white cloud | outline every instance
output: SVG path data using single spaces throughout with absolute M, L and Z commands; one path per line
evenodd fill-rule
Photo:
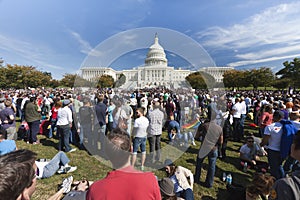
M 50 53 L 51 55 L 51 50 L 44 46 L 37 44 L 33 44 L 33 42 L 27 42 L 23 40 L 19 40 L 2 35 L 0 35 L 0 49 L 2 49 L 12 54 L 27 60 L 34 65 L 36 64 L 41 66 L 39 67 L 42 67 L 56 69 L 63 69 L 62 67 L 51 64 L 45 61 L 44 58 L 49 57 Z
M 73 37 L 79 44 L 80 48 L 80 52 L 81 52 L 87 55 L 97 56 L 101 56 L 103 53 L 92 48 L 90 44 L 82 38 L 80 34 L 74 31 L 70 30 L 68 30 L 69 32 Z
M 235 67 L 245 65 L 249 65 L 253 64 L 269 62 L 274 61 L 280 60 L 293 58 L 298 57 L 300 57 L 300 54 L 295 54 L 291 55 L 283 56 L 274 57 L 270 57 L 262 59 L 250 60 L 241 61 L 229 63 L 228 66 Z
M 203 46 L 215 49 L 229 49 L 238 54 L 236 54 L 235 58 L 244 60 L 235 63 L 234 65 L 236 66 L 244 64 L 250 64 L 264 62 L 267 60 L 276 60 L 280 58 L 290 57 L 294 56 L 295 52 L 300 50 L 300 31 L 299 27 L 300 21 L 300 9 L 296 9 L 300 7 L 300 1 L 289 4 L 281 4 L 277 6 L 271 7 L 258 14 L 252 16 L 241 23 L 233 25 L 229 27 L 212 27 L 204 31 L 197 33 L 197 37 L 201 40 L 203 39 Z M 252 48 L 254 52 L 249 52 Z M 258 49 L 262 49 L 259 51 L 254 51 Z

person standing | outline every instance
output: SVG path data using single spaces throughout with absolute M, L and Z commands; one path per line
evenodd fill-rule
M 58 150 L 60 151 L 65 150 L 65 152 L 71 152 L 76 151 L 76 149 L 72 149 L 70 145 L 70 135 L 73 118 L 72 120 L 72 112 L 70 108 L 67 106 L 72 102 L 68 99 L 64 99 L 63 103 L 63 107 L 58 110 L 57 121 L 57 130 L 59 138 Z
M 103 94 L 99 94 L 97 97 L 97 102 L 98 102 L 95 107 L 96 119 L 98 120 L 95 120 L 95 127 L 94 131 L 96 131 L 98 136 L 98 141 L 100 141 L 101 148 L 100 151 L 100 155 L 104 157 L 106 157 L 105 149 L 106 141 L 107 140 L 106 137 L 105 133 L 106 131 L 106 122 L 107 108 L 106 104 L 104 102 L 104 96 Z
M 197 139 L 201 137 L 204 138 L 197 157 L 195 173 L 195 183 L 200 183 L 201 172 L 202 164 L 205 158 L 208 157 L 208 170 L 205 182 L 205 187 L 212 188 L 214 179 L 216 162 L 218 155 L 218 145 L 222 145 L 223 141 L 223 134 L 222 127 L 217 124 L 216 123 L 215 119 L 216 115 L 216 113 L 212 111 L 211 116 L 211 120 L 204 123 L 199 126 L 196 133 L 195 139 Z
M 282 178 L 276 181 L 270 193 L 269 199 L 272 200 L 282 200 L 280 199 L 289 200 L 294 200 L 299 199 L 300 187 L 300 168 L 299 168 L 290 175 L 292 176 Z M 291 156 L 299 162 L 300 162 L 300 131 L 298 131 L 295 136 L 291 148 Z
M 240 141 L 242 137 L 241 128 L 241 122 L 240 124 L 241 118 L 241 109 L 240 98 L 236 98 L 235 100 L 235 104 L 232 107 L 232 113 L 231 113 L 233 116 L 233 137 L 234 141 Z
M 161 199 L 160 189 L 158 185 L 158 181 L 152 172 L 146 172 L 144 173 L 135 169 L 130 163 L 131 155 L 131 141 L 129 136 L 127 132 L 118 128 L 113 130 L 111 134 L 108 135 L 108 143 L 106 147 L 107 155 L 111 163 L 114 170 L 108 173 L 104 179 L 96 181 L 91 185 L 87 193 L 86 198 L 88 200 L 95 200 L 110 199 L 125 200 L 129 199 L 134 200 L 157 200 Z
M 164 118 L 164 113 L 160 110 L 160 106 L 159 99 L 153 101 L 153 110 L 149 110 L 148 114 L 149 124 L 149 131 L 148 138 L 150 150 L 150 161 L 153 163 L 160 160 L 161 138 L 163 122 Z
M 30 140 L 26 143 L 39 144 L 38 140 L 37 139 L 37 135 L 39 132 L 39 127 L 41 118 L 40 109 L 37 104 L 37 100 L 36 97 L 30 97 L 29 102 L 27 102 L 24 106 L 24 110 L 25 120 L 28 124 L 30 132 L 29 139 Z
M 141 107 L 137 109 L 137 118 L 134 123 L 133 136 L 133 151 L 132 162 L 132 166 L 135 166 L 135 164 L 137 156 L 137 152 L 140 147 L 140 149 L 142 154 L 141 163 L 141 170 L 144 170 L 144 165 L 146 158 L 146 145 L 147 133 L 147 129 L 149 125 L 149 121 L 144 115 L 144 109 L 145 108 Z
M 270 166 L 270 174 L 276 178 L 277 179 L 279 179 L 285 176 L 285 175 L 282 164 L 283 162 L 283 158 L 281 157 L 280 150 L 281 138 L 283 131 L 283 126 L 280 122 L 280 120 L 284 118 L 284 113 L 278 110 L 274 112 L 273 117 L 273 123 L 265 127 L 262 141 L 260 145 L 263 146 L 267 145 L 266 146 L 267 152 L 268 162 Z
M 0 111 L 0 119 L 2 123 L 2 127 L 7 131 L 7 139 L 10 140 L 17 140 L 16 123 L 15 114 L 12 108 L 12 99 L 7 99 L 4 101 L 5 107 L 4 109 Z
M 79 120 L 80 124 L 79 143 L 79 148 L 82 149 L 83 149 L 83 140 L 84 138 L 88 138 L 89 143 L 90 142 L 89 138 L 91 137 L 92 131 L 92 123 L 94 118 L 93 113 L 94 113 L 92 108 L 91 105 L 90 99 L 86 98 L 84 98 L 83 101 L 83 107 L 82 105 L 79 109 Z

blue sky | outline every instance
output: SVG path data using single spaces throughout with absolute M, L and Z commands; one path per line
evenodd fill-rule
M 171 0 L 90 0 L 86 1 L 72 0 L 25 0 L 0 0 L 1 15 L 0 20 L 0 57 L 8 64 L 30 65 L 35 66 L 38 70 L 51 72 L 54 79 L 61 79 L 65 73 L 77 73 L 89 53 L 100 44 L 118 33 L 138 28 L 149 27 L 156 27 L 168 29 L 181 33 L 199 43 L 210 56 L 216 66 L 232 66 L 238 69 L 256 68 L 264 66 L 271 67 L 275 72 L 282 68 L 283 61 L 290 61 L 296 57 L 300 57 L 300 1 L 279 0 L 246 0 L 242 1 L 234 0 L 191 0 L 187 1 Z M 131 52 L 128 56 L 121 56 L 119 60 L 115 60 L 112 64 L 131 66 L 143 64 L 145 50 Z M 168 56 L 171 64 L 176 66 L 176 59 L 172 61 L 172 51 Z M 154 38 L 150 38 L 147 42 L 151 44 Z M 160 37 L 160 44 L 164 43 L 164 39 Z M 179 65 L 184 63 L 178 61 Z

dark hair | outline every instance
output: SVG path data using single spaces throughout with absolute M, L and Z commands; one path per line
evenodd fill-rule
M 105 149 L 109 160 L 110 160 L 112 164 L 114 169 L 116 169 L 120 168 L 127 163 L 129 158 L 131 155 L 131 142 L 130 137 L 127 132 L 119 128 L 117 128 L 112 130 L 112 131 L 108 136 L 108 141 Z
M 247 194 L 253 198 L 255 198 L 261 195 L 265 195 L 269 194 L 270 190 L 271 189 L 273 185 L 275 180 L 272 176 L 260 173 L 255 173 L 257 174 L 254 174 L 252 182 L 247 188 Z
M 0 193 L 1 199 L 14 200 L 23 192 L 25 188 L 29 188 L 32 184 L 35 177 L 35 170 L 33 166 L 36 160 L 37 154 L 29 150 L 23 149 L 8 153 L 0 157 Z

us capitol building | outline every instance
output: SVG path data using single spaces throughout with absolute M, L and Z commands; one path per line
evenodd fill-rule
M 150 46 L 147 56 L 145 60 L 145 64 L 141 66 L 127 70 L 117 71 L 109 67 L 83 67 L 80 69 L 82 73 L 82 78 L 91 81 L 98 77 L 100 77 L 103 75 L 109 75 L 113 77 L 115 81 L 118 80 L 122 73 L 126 78 L 125 83 L 119 87 L 129 89 L 149 87 L 153 87 L 164 86 L 169 88 L 188 87 L 185 78 L 190 74 L 197 71 L 185 70 L 180 68 L 175 70 L 174 67 L 168 66 L 168 61 L 163 47 L 159 43 L 159 39 L 156 33 L 154 41 L 154 44 Z M 203 71 L 211 75 L 215 78 L 216 82 L 221 82 L 225 71 L 234 69 L 231 67 L 205 67 L 198 70 Z

